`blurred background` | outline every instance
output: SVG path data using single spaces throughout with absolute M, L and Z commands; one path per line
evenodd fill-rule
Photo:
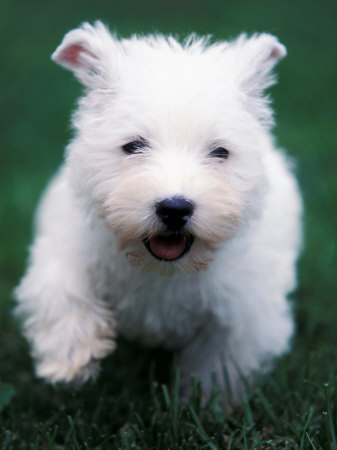
M 51 63 L 50 56 L 66 32 L 85 21 L 102 20 L 121 36 L 126 37 L 133 33 L 170 33 L 183 37 L 192 32 L 211 34 L 217 39 L 235 38 L 242 30 L 250 33 L 264 31 L 276 34 L 288 50 L 288 55 L 277 68 L 279 83 L 271 92 L 276 112 L 276 126 L 274 132 L 278 144 L 296 161 L 297 173 L 305 201 L 305 237 L 304 250 L 299 266 L 299 288 L 293 296 L 298 326 L 298 332 L 295 344 L 309 355 L 312 350 L 324 346 L 336 356 L 337 342 L 336 323 L 337 263 L 336 259 L 337 225 L 337 113 L 337 1 L 247 0 L 169 0 L 83 0 L 35 1 L 0 0 L 0 53 L 1 57 L 0 126 L 0 380 L 16 384 L 32 375 L 26 346 L 11 315 L 13 304 L 11 293 L 23 272 L 27 259 L 27 251 L 32 235 L 33 212 L 46 183 L 62 161 L 64 148 L 71 136 L 69 117 L 81 89 L 71 74 Z

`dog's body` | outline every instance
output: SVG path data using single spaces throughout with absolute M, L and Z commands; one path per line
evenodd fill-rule
M 192 39 L 183 46 L 172 38 L 154 37 L 118 41 L 99 23 L 94 27 L 86 25 L 69 33 L 53 56 L 57 62 L 72 70 L 88 89 L 73 120 L 77 133 L 68 150 L 66 161 L 47 191 L 38 212 L 36 240 L 32 249 L 29 269 L 17 290 L 18 311 L 25 316 L 25 332 L 32 345 L 39 375 L 53 381 L 85 380 L 94 374 L 99 360 L 114 349 L 116 333 L 144 343 L 176 350 L 183 377 L 183 388 L 187 390 L 189 375 L 197 374 L 206 392 L 210 390 L 210 374 L 215 370 L 221 383 L 222 357 L 226 360 L 233 388 L 239 390 L 237 364 L 245 376 L 262 369 L 273 357 L 287 350 L 294 324 L 286 297 L 295 285 L 295 264 L 299 249 L 301 204 L 296 183 L 283 156 L 275 150 L 267 127 L 271 122 L 271 112 L 262 92 L 273 82 L 270 72 L 277 60 L 286 54 L 284 47 L 271 36 L 240 37 L 236 42 L 208 45 L 204 40 Z

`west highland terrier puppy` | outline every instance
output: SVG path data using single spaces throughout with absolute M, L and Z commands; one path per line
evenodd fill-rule
M 211 43 L 208 38 L 190 37 L 182 43 L 173 38 L 159 35 L 118 40 L 98 21 L 94 26 L 87 24 L 69 32 L 52 56 L 53 60 L 73 72 L 86 89 L 73 118 L 75 137 L 67 148 L 65 161 L 44 195 L 38 211 L 35 237 L 27 272 L 16 291 L 19 312 L 24 318 L 24 332 L 31 344 L 37 375 L 53 382 L 78 380 L 84 381 L 95 375 L 101 359 L 114 350 L 116 334 L 145 344 L 175 350 L 182 377 L 182 392 L 187 394 L 191 374 L 199 378 L 206 394 L 210 392 L 213 371 L 221 384 L 225 362 L 233 391 L 239 394 L 241 374 L 248 377 L 270 365 L 273 358 L 287 351 L 294 327 L 287 295 L 296 287 L 295 263 L 299 252 L 301 203 L 297 185 L 284 155 L 274 147 L 270 129 L 273 122 L 269 100 L 264 91 L 276 81 L 271 69 L 286 53 L 285 47 L 269 34 L 243 35 L 231 42 Z

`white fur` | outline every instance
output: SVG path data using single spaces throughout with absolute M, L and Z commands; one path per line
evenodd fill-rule
M 24 331 L 32 346 L 38 374 L 53 382 L 86 379 L 95 373 L 99 360 L 115 348 L 114 338 L 117 333 L 144 343 L 178 350 L 183 379 L 183 389 L 187 390 L 190 373 L 199 376 L 206 392 L 210 390 L 210 374 L 214 370 L 222 382 L 221 358 L 225 358 L 234 389 L 239 390 L 239 376 L 232 358 L 246 376 L 263 368 L 271 359 L 287 350 L 293 331 L 293 321 L 286 295 L 296 287 L 295 264 L 299 250 L 301 202 L 295 180 L 283 155 L 275 149 L 269 130 L 272 123 L 272 113 L 263 91 L 275 82 L 271 69 L 286 52 L 285 48 L 271 35 L 240 36 L 236 41 L 211 44 L 208 39 L 191 36 L 183 45 L 172 37 L 154 36 L 118 40 L 99 22 L 92 26 L 87 24 L 67 34 L 52 57 L 56 62 L 72 70 L 86 88 L 73 119 L 75 137 L 68 147 L 65 163 L 46 191 L 37 215 L 37 229 L 27 272 L 16 291 L 19 312 L 24 318 Z M 156 260 L 145 248 L 142 239 L 160 232 L 163 228 L 153 208 L 157 201 L 180 195 L 197 206 L 186 228 L 196 238 L 190 252 L 173 262 Z M 140 136 L 147 140 L 150 147 L 140 154 L 126 155 L 121 147 Z M 228 160 L 211 157 L 210 152 L 219 145 L 231 151 Z

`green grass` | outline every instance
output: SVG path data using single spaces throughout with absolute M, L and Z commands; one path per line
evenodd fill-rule
M 0 109 L 0 356 L 0 441 L 2 449 L 108 449 L 112 448 L 177 449 L 221 448 L 242 449 L 337 449 L 337 344 L 336 319 L 337 265 L 336 96 L 337 92 L 336 23 L 337 3 L 332 1 L 275 1 L 173 0 L 166 2 L 150 0 L 83 1 L 31 2 L 2 0 L 0 7 L 1 82 Z M 293 298 L 297 329 L 292 351 L 278 362 L 273 373 L 261 382 L 259 389 L 246 392 L 242 404 L 229 414 L 222 409 L 216 390 L 210 402 L 203 408 L 200 402 L 200 389 L 196 382 L 190 403 L 181 406 L 177 398 L 179 379 L 169 354 L 120 341 L 117 351 L 106 360 L 99 380 L 78 390 L 67 387 L 53 388 L 34 378 L 28 347 L 11 315 L 13 304 L 11 292 L 24 270 L 30 240 L 33 211 L 45 183 L 61 162 L 64 146 L 71 136 L 67 119 L 81 89 L 70 75 L 52 64 L 48 58 L 65 32 L 82 21 L 102 18 L 124 37 L 133 32 L 163 31 L 185 35 L 189 32 L 212 33 L 217 38 L 233 37 L 242 31 L 267 31 L 277 34 L 288 49 L 288 57 L 278 67 L 280 83 L 272 92 L 277 112 L 278 125 L 275 130 L 277 142 L 297 159 L 297 170 L 306 206 L 305 221 L 305 246 L 299 266 L 299 287 Z

